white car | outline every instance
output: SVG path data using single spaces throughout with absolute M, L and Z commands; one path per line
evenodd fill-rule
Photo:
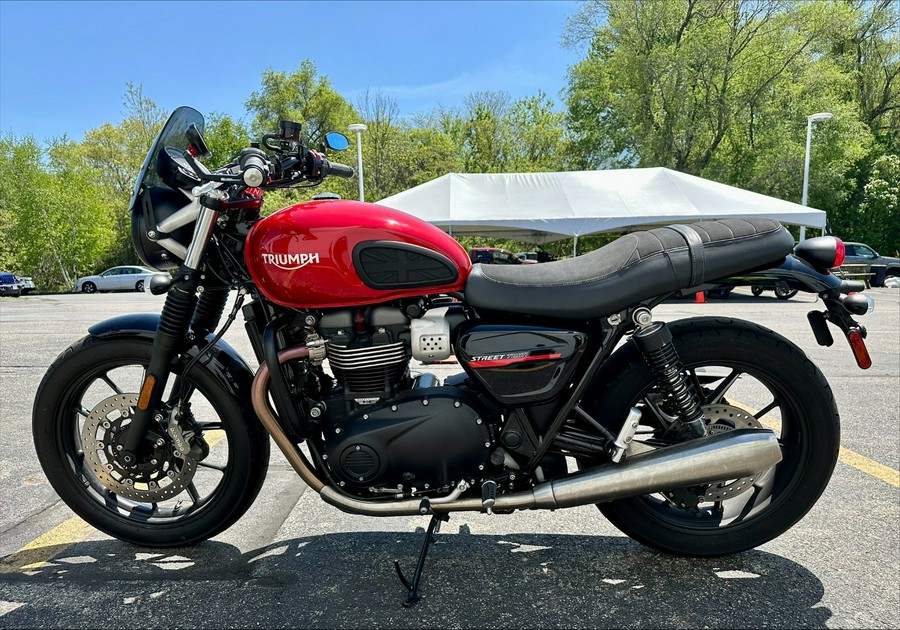
M 90 276 L 79 279 L 76 283 L 76 291 L 86 293 L 94 293 L 98 291 L 138 291 L 142 292 L 152 276 L 161 273 L 145 267 L 133 266 L 120 266 L 111 268 L 98 275 Z

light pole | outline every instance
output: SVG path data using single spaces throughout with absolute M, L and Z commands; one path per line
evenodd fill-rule
M 807 206 L 810 154 L 812 131 L 813 122 L 827 121 L 833 117 L 832 113 L 823 112 L 808 116 L 804 173 L 802 196 L 801 206 Z M 801 225 L 800 236 L 800 241 L 805 240 L 806 227 Z
M 351 133 L 355 133 L 357 136 L 357 151 L 358 163 L 357 167 L 358 172 L 359 198 L 360 201 L 364 201 L 363 165 L 362 160 L 362 154 L 361 135 L 367 128 L 366 124 L 359 123 L 351 124 L 348 128 Z

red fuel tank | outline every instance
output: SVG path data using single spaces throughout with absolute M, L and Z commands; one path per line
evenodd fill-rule
M 245 255 L 250 274 L 264 297 L 282 306 L 304 308 L 328 308 L 378 303 L 397 298 L 449 292 L 462 291 L 471 266 L 467 253 L 456 241 L 438 228 L 407 214 L 378 205 L 346 200 L 319 200 L 300 204 L 283 209 L 259 221 L 251 229 L 246 240 Z

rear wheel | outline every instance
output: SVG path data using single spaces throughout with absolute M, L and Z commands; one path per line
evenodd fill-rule
M 108 534 L 131 543 L 162 547 L 184 545 L 207 539 L 228 528 L 249 508 L 264 481 L 269 453 L 268 437 L 257 421 L 247 422 L 248 411 L 232 399 L 200 361 L 192 370 L 185 384 L 188 417 L 184 423 L 200 438 L 190 437 L 191 444 L 204 445 L 208 454 L 198 460 L 179 452 L 164 430 L 154 422 L 137 464 L 130 467 L 119 459 L 152 348 L 150 340 L 84 338 L 62 353 L 45 375 L 36 395 L 33 417 L 35 447 L 42 466 L 53 487 L 70 508 L 90 524 Z M 169 389 L 163 399 L 173 403 L 176 397 Z M 173 372 L 178 375 L 185 364 L 180 361 Z
M 699 390 L 711 433 L 761 426 L 774 430 L 780 441 L 783 459 L 778 465 L 751 478 L 735 480 L 599 504 L 599 509 L 616 527 L 637 541 L 667 552 L 695 556 L 723 555 L 750 549 L 775 538 L 801 519 L 824 491 L 836 463 L 839 445 L 839 418 L 830 387 L 819 370 L 797 347 L 781 336 L 755 324 L 728 319 L 702 318 L 669 324 L 677 350 L 687 374 Z M 631 343 L 614 357 L 604 372 L 610 379 L 595 408 L 601 417 L 624 418 L 632 405 L 643 412 L 638 438 L 660 446 L 673 441 L 669 402 L 654 383 L 651 372 Z
M 759 296 L 763 293 L 764 289 L 761 285 L 752 285 L 751 287 L 751 291 L 754 296 Z
M 141 280 L 136 283 L 135 287 L 135 291 L 138 292 L 144 292 L 145 288 L 144 282 L 145 281 Z

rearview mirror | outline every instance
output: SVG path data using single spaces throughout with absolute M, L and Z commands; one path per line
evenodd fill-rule
M 349 147 L 349 141 L 346 136 L 338 132 L 328 132 L 325 136 L 325 144 L 329 149 L 337 151 L 343 151 Z
M 189 146 L 193 148 L 196 157 L 205 158 L 211 157 L 211 153 L 208 148 L 197 125 L 193 122 L 187 129 L 186 134 L 189 144 Z

